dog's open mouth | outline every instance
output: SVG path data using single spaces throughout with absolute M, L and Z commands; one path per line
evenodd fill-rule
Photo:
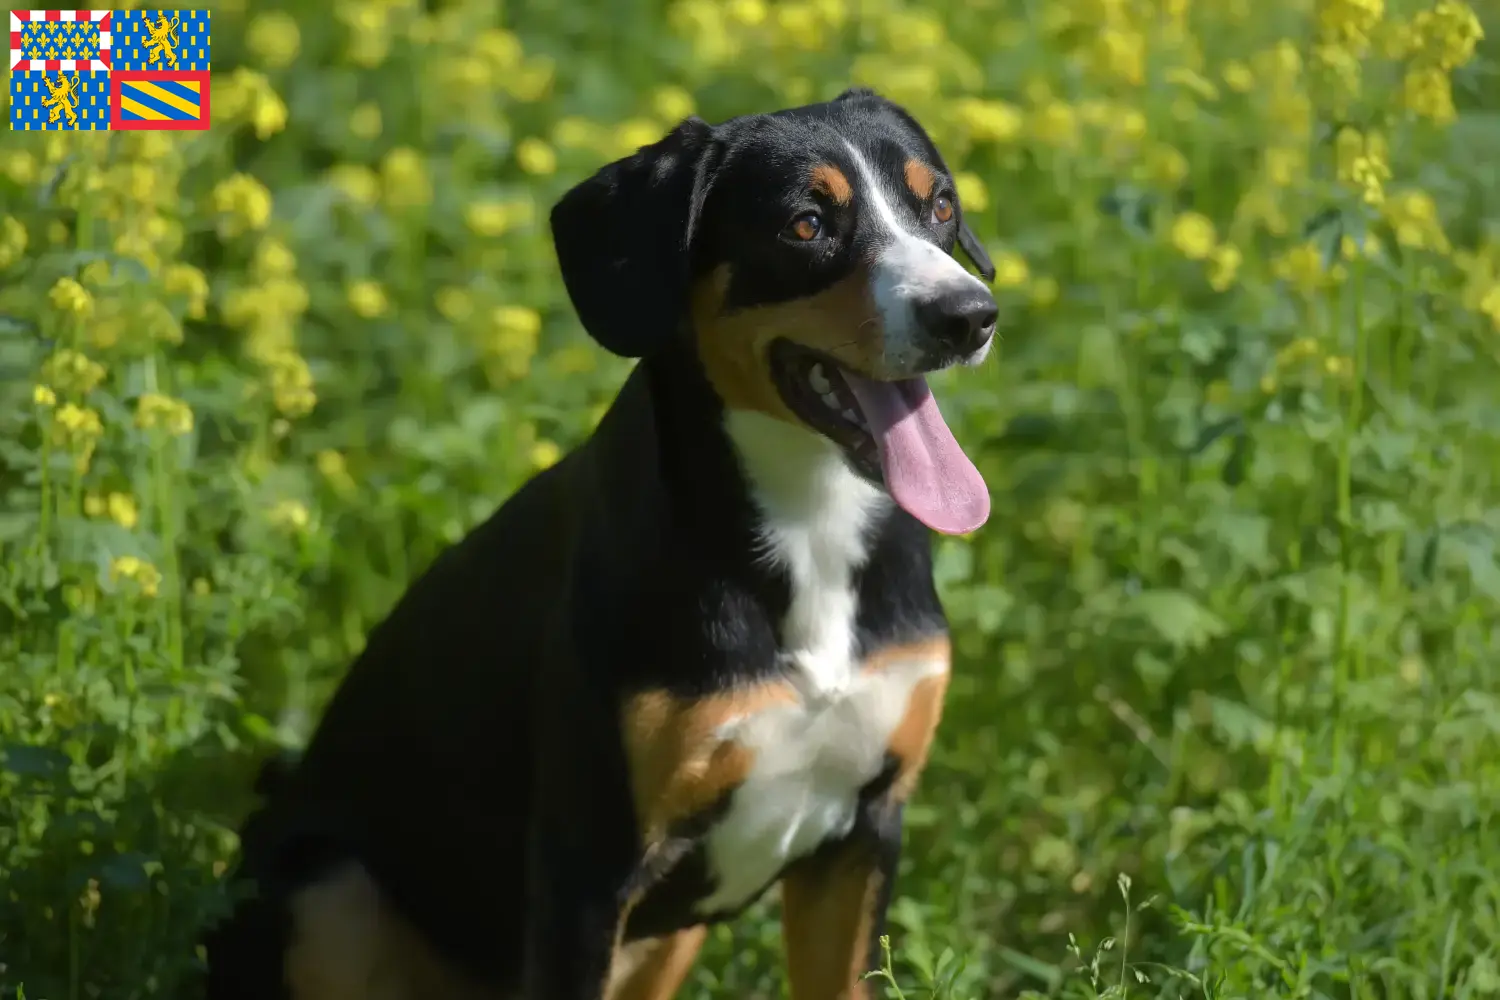
M 892 381 L 873 380 L 850 370 L 824 354 L 784 339 L 771 344 L 769 360 L 774 381 L 785 403 L 799 419 L 840 446 L 854 468 L 870 480 L 883 485 L 901 507 L 936 531 L 957 535 L 977 529 L 987 519 L 990 507 L 988 490 L 980 474 L 960 448 L 939 411 L 925 379 L 920 376 Z

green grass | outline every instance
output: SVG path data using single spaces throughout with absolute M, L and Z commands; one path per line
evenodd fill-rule
M 994 516 L 975 536 L 936 544 L 958 657 L 949 707 L 910 825 L 881 984 L 889 996 L 1248 997 L 1456 1000 L 1500 995 L 1500 505 L 1500 100 L 1494 8 L 1480 8 L 1489 37 L 1468 53 L 1460 4 L 1267 1 L 1002 0 L 606 3 L 376 2 L 215 5 L 214 129 L 205 134 L 11 135 L 0 151 L 0 995 L 46 1000 L 191 996 L 198 925 L 219 909 L 255 762 L 303 739 L 362 637 L 427 561 L 588 430 L 625 371 L 582 334 L 560 288 L 545 213 L 564 188 L 695 110 L 711 120 L 875 85 L 927 123 L 957 170 L 969 218 L 1000 262 L 1003 345 L 986 367 L 942 378 L 943 407 L 994 490 Z M 754 998 L 779 995 L 778 932 L 770 903 L 712 937 L 687 995 Z

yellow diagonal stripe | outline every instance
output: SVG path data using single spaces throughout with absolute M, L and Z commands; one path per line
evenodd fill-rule
M 127 88 L 135 88 L 141 93 L 185 113 L 195 116 L 199 114 L 199 106 L 163 89 L 148 81 L 128 81 L 123 84 Z
M 163 114 L 154 109 L 145 107 L 132 99 L 122 95 L 121 107 L 142 118 L 150 120 L 163 121 L 170 120 Z

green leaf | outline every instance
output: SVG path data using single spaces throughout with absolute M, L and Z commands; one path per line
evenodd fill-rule
M 1226 631 L 1225 623 L 1186 592 L 1173 589 L 1143 591 L 1130 602 L 1131 609 L 1140 616 L 1165 640 L 1178 650 L 1200 648 Z

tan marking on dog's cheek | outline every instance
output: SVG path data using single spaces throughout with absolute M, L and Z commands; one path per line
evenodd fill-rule
M 862 267 L 822 291 L 802 299 L 723 312 L 723 303 L 729 272 L 725 267 L 700 284 L 693 297 L 692 315 L 700 359 L 711 383 L 729 409 L 757 411 L 801 427 L 803 423 L 788 409 L 771 377 L 768 353 L 771 343 L 779 337 L 830 355 L 841 364 L 863 374 L 880 378 L 884 367 L 884 329 L 871 292 L 869 271 Z
M 617 947 L 612 960 L 609 982 L 605 994 L 605 1000 L 671 1000 L 678 992 L 707 936 L 707 927 L 700 925 L 673 934 L 636 941 Z
M 297 893 L 290 902 L 294 935 L 284 958 L 284 973 L 291 1000 L 422 1000 L 439 996 L 456 1000 L 500 1000 L 500 995 L 482 988 L 443 961 L 415 928 L 391 907 L 375 883 L 360 865 L 351 863 Z
M 878 651 L 866 660 L 863 670 L 880 671 L 893 662 L 941 659 L 945 665 L 944 672 L 923 677 L 910 692 L 904 714 L 889 738 L 887 750 L 899 763 L 891 794 L 896 801 L 906 801 L 915 790 L 941 719 L 950 675 L 947 666 L 951 658 L 951 643 L 946 637 L 936 637 L 922 642 L 891 647 Z
M 748 748 L 719 736 L 719 729 L 731 720 L 795 698 L 790 688 L 782 684 L 766 686 L 698 700 L 678 699 L 663 691 L 650 691 L 633 696 L 623 707 L 623 738 L 630 771 L 639 832 L 647 846 L 665 839 L 673 825 L 709 809 L 748 778 L 756 756 Z
M 916 159 L 909 159 L 906 163 L 904 169 L 904 179 L 909 189 L 920 199 L 925 200 L 931 196 L 935 185 L 936 175 L 932 169 L 924 163 Z
M 853 188 L 845 174 L 837 167 L 830 164 L 820 164 L 811 171 L 810 186 L 812 190 L 823 194 L 840 206 L 848 205 L 853 200 Z

